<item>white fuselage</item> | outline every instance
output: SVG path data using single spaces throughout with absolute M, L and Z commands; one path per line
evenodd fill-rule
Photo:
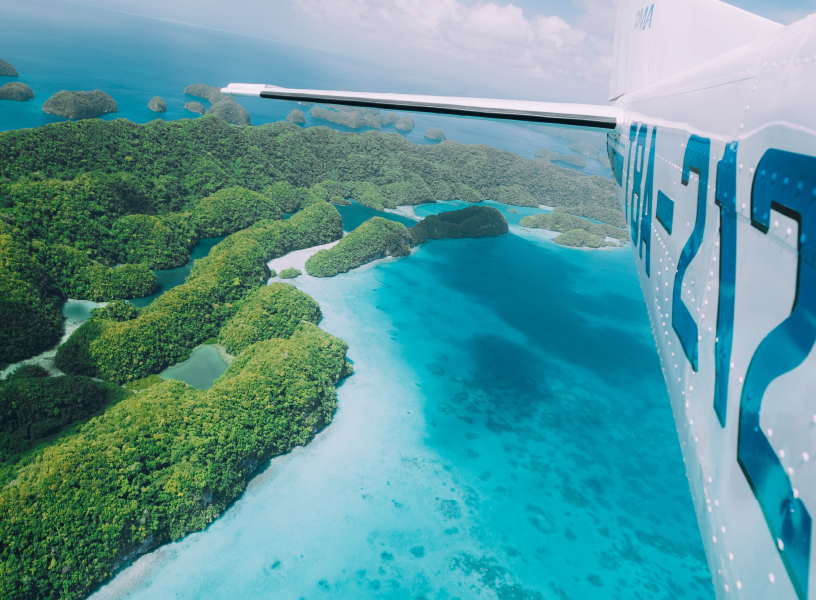
M 621 186 L 621 201 L 633 239 L 635 257 L 669 393 L 698 518 L 717 595 L 721 598 L 816 598 L 810 518 L 816 513 L 816 355 L 812 350 L 816 336 L 816 255 L 816 118 L 816 14 L 679 75 L 620 97 L 616 103 L 623 116 L 609 140 L 610 156 Z

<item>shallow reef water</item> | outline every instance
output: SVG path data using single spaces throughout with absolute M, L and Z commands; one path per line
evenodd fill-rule
M 379 261 L 331 279 L 299 278 L 293 283 L 319 300 L 324 317 L 320 326 L 347 341 L 356 372 L 338 388 L 339 406 L 334 421 L 310 444 L 272 461 L 250 482 L 244 495 L 208 529 L 144 555 L 96 593 L 95 598 L 362 598 L 424 599 L 711 598 L 713 593 L 670 410 L 629 250 L 587 251 L 559 247 L 538 232 L 520 229 L 513 222 L 532 210 L 498 206 L 511 221 L 511 233 L 497 238 L 430 241 L 405 258 Z M 446 205 L 429 205 L 417 212 L 443 211 Z

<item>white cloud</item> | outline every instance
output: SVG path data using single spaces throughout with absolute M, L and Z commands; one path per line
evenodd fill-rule
M 512 4 L 482 3 L 467 5 L 457 0 L 295 0 L 297 7 L 313 19 L 343 29 L 349 37 L 362 30 L 398 45 L 408 51 L 424 51 L 449 60 L 462 61 L 494 69 L 504 69 L 506 75 L 517 75 L 552 83 L 576 79 L 591 86 L 605 86 L 608 81 L 611 41 L 572 26 L 559 16 L 525 15 L 522 9 Z

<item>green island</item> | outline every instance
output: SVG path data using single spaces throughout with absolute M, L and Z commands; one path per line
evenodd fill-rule
M 35 97 L 32 89 L 26 84 L 19 82 L 10 82 L 0 86 L 0 100 L 9 100 L 21 102 L 27 101 Z
M 297 277 L 301 275 L 301 271 L 295 267 L 291 267 L 285 269 L 278 273 L 278 277 L 282 279 L 292 279 Z
M 117 112 L 118 108 L 117 104 L 111 96 L 101 90 L 87 91 L 67 91 L 63 90 L 49 97 L 42 106 L 42 112 L 70 119 L 87 119 Z
M 415 146 L 398 135 L 341 133 L 322 127 L 303 129 L 289 122 L 238 128 L 213 115 L 198 119 L 137 125 L 125 120 L 83 120 L 0 134 L 0 363 L 9 364 L 35 356 L 59 342 L 65 328 L 61 307 L 66 298 L 107 301 L 56 350 L 55 366 L 66 376 L 46 377 L 43 368 L 22 367 L 0 385 L 0 597 L 14 599 L 83 597 L 121 566 L 145 551 L 207 526 L 242 492 L 248 479 L 266 459 L 306 443 L 333 418 L 338 381 L 351 373 L 344 342 L 319 329 L 320 309 L 311 297 L 282 282 L 264 286 L 271 274 L 266 262 L 287 253 L 340 240 L 337 254 L 310 258 L 324 273 L 345 271 L 383 252 L 406 254 L 417 240 L 402 224 L 375 217 L 342 239 L 342 218 L 331 203 L 350 197 L 375 208 L 457 199 L 477 202 L 488 198 L 522 206 L 555 205 L 608 222 L 623 224 L 612 183 L 490 148 L 447 142 L 432 146 Z M 194 348 L 216 340 L 236 356 L 223 376 L 206 392 L 156 375 L 189 357 Z M 192 247 L 205 235 L 228 235 L 194 265 L 187 279 L 140 310 L 123 300 L 150 294 L 157 284 L 153 270 L 186 263 Z M 471 206 L 469 218 L 443 216 L 423 233 L 426 240 L 480 224 Z
M 448 238 L 473 238 L 502 235 L 509 231 L 508 223 L 500 211 L 492 207 L 480 206 L 473 206 L 453 211 L 440 213 L 436 215 L 429 215 L 412 227 L 410 231 L 415 244 L 420 244 L 428 240 Z
M 432 239 L 455 238 L 472 238 L 501 235 L 509 231 L 508 223 L 499 210 L 491 207 L 474 206 L 429 216 L 409 229 L 402 224 L 379 217 L 374 217 L 363 223 L 343 238 L 332 248 L 320 250 L 308 259 L 305 266 L 308 274 L 317 277 L 330 277 L 350 270 L 379 258 L 408 256 L 412 247 Z
M 308 274 L 315 277 L 330 277 L 350 270 L 371 261 L 389 256 L 399 257 L 409 254 L 413 242 L 410 230 L 400 223 L 380 217 L 372 217 L 340 240 L 334 247 L 318 251 L 306 261 L 305 267 Z
M 630 239 L 627 230 L 607 224 L 597 224 L 583 218 L 559 211 L 550 213 L 533 215 L 524 217 L 520 220 L 520 225 L 524 227 L 537 228 L 563 233 L 552 240 L 561 245 L 573 247 L 585 247 L 598 248 L 618 245 L 604 239 L 608 237 L 624 242 Z

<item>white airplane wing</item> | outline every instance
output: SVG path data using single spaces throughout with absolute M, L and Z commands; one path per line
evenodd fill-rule
M 285 88 L 272 85 L 231 83 L 220 91 L 225 94 L 281 100 L 377 108 L 387 110 L 402 110 L 462 116 L 511 120 L 596 128 L 608 130 L 615 129 L 620 118 L 620 109 L 613 106 L 478 98 L 359 92 Z

